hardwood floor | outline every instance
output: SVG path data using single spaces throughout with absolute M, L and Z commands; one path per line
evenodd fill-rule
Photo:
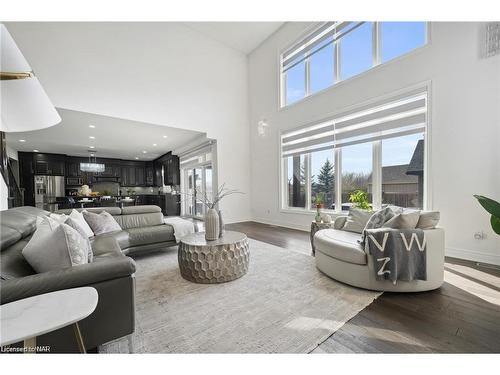
M 500 353 L 500 270 L 494 268 L 480 267 L 476 263 L 446 257 L 445 272 L 445 284 L 436 291 L 406 294 L 400 293 L 385 293 L 317 347 L 312 353 L 481 353 Z M 284 248 L 311 254 L 309 234 L 302 231 L 252 222 L 243 222 L 227 225 L 228 229 L 244 232 L 251 238 Z

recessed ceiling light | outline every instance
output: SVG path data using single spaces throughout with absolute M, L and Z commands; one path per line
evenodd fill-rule
M 95 128 L 95 125 L 91 125 L 93 124 L 89 125 L 89 128 Z
M 39 152 L 39 150 L 35 149 L 34 148 L 33 152 Z
M 135 157 L 136 160 L 140 159 L 138 158 L 140 157 Z
M 26 142 L 26 140 L 22 139 L 20 139 L 19 142 Z
M 154 142 L 153 146 L 157 146 L 156 142 L 155 144 Z
M 89 139 L 95 139 L 95 136 L 89 136 Z
M 167 138 L 168 136 L 167 135 L 163 135 L 163 138 Z
M 144 154 L 146 154 L 148 152 L 144 150 L 144 151 L 141 152 Z
M 90 149 L 94 149 L 96 147 L 94 146 L 89 146 Z
M 93 153 L 91 153 L 90 156 L 92 156 L 92 157 L 96 155 Z

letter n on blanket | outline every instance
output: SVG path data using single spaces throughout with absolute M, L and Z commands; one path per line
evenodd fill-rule
M 398 280 L 404 281 L 421 280 L 426 280 L 426 242 L 425 233 L 420 229 L 412 229 L 406 230 L 387 228 L 382 228 L 378 229 L 371 229 L 366 231 L 366 244 L 369 253 L 373 260 L 375 271 L 375 277 L 380 280 L 385 279 L 391 280 L 394 284 Z

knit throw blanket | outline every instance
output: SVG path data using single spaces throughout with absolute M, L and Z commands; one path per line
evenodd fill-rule
M 394 284 L 398 281 L 426 280 L 426 241 L 424 232 L 420 229 L 405 229 L 380 228 L 366 230 L 365 246 L 366 246 L 375 266 L 376 279 L 380 280 L 391 280 Z

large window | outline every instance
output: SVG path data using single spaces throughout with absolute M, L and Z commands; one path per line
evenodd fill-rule
M 303 155 L 288 157 L 287 172 L 287 185 L 288 203 L 288 207 L 300 207 L 305 208 L 306 200 L 306 155 L 302 154 Z
M 340 79 L 344 80 L 361 73 L 369 69 L 373 66 L 372 39 L 372 32 L 373 28 L 372 23 L 368 22 L 362 24 L 343 38 L 341 40 L 339 44 L 340 66 Z
M 380 53 L 382 63 L 405 54 L 426 44 L 426 24 L 423 22 L 382 22 L 380 25 L 380 42 L 381 46 Z
M 339 82 L 360 74 L 378 65 L 408 53 L 426 44 L 427 40 L 427 22 L 346 22 L 322 22 L 310 33 L 295 43 L 281 54 L 281 107 L 286 106 L 314 94 Z
M 330 209 L 334 209 L 335 195 L 335 179 L 334 158 L 334 154 L 333 150 L 324 150 L 311 153 L 310 156 L 311 164 L 311 208 L 315 209 L 315 201 L 318 196 L 322 200 L 325 208 Z
M 367 143 L 362 143 L 342 148 L 341 153 L 342 157 L 341 161 L 342 165 L 342 210 L 344 211 L 348 210 L 351 204 L 349 200 L 350 195 L 358 190 L 365 191 L 368 195 L 369 202 L 372 203 L 372 191 L 371 182 L 373 163 L 373 159 L 372 142 Z
M 382 203 L 395 205 L 405 207 L 409 207 L 423 209 L 424 165 L 424 138 L 422 134 L 414 134 L 412 135 L 387 139 L 382 141 Z
M 424 208 L 425 180 L 425 134 L 427 130 L 427 87 L 420 87 L 413 90 L 361 106 L 359 111 L 351 110 L 324 121 L 281 134 L 281 151 L 283 159 L 283 194 L 282 207 L 308 212 L 314 209 L 316 198 L 320 195 L 325 209 L 339 212 L 348 210 L 351 205 L 350 195 L 358 191 L 366 193 L 369 202 L 375 209 L 387 204 L 416 208 Z

